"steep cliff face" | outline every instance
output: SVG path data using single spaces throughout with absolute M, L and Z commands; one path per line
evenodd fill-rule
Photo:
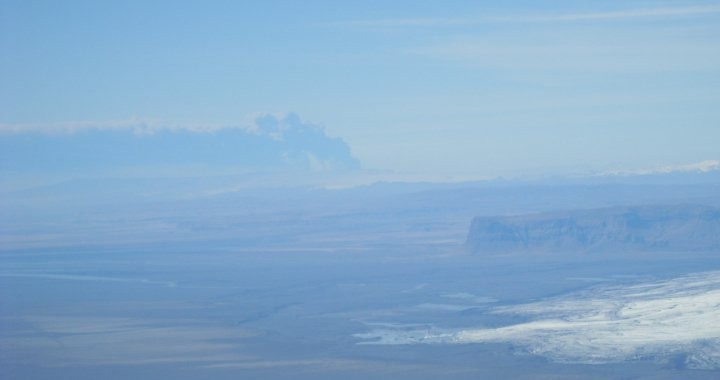
M 642 207 L 627 207 L 499 217 L 479 217 L 474 219 L 470 228 L 466 243 L 467 249 L 477 253 L 554 252 L 645 251 L 659 250 L 668 251 L 691 251 L 720 250 L 720 209 L 702 206 L 644 206 Z

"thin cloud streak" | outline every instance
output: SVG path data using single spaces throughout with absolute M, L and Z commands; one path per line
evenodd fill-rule
M 137 135 L 150 135 L 164 131 L 185 131 L 199 133 L 213 133 L 228 129 L 240 129 L 253 134 L 267 135 L 279 140 L 289 127 L 285 124 L 296 121 L 300 123 L 299 117 L 292 113 L 258 113 L 250 115 L 243 120 L 236 124 L 187 124 L 173 123 L 158 119 L 148 118 L 135 118 L 115 120 L 101 120 L 71 121 L 67 122 L 0 124 L 0 136 L 7 135 L 29 133 L 54 134 L 72 134 L 87 131 L 131 131 Z M 325 129 L 323 127 L 313 124 L 306 124 L 311 128 Z
M 671 7 L 633 9 L 601 12 L 544 14 L 536 14 L 501 16 L 429 18 L 408 18 L 344 21 L 331 24 L 337 26 L 364 27 L 436 27 L 477 25 L 491 23 L 535 23 L 558 22 L 595 21 L 609 21 L 627 19 L 696 16 L 720 14 L 720 5 L 708 5 L 706 6 Z
M 213 132 L 229 128 L 240 128 L 248 130 L 253 128 L 252 124 L 248 123 L 244 125 L 236 126 L 208 125 L 188 125 L 173 124 L 154 119 L 137 118 L 136 119 L 98 121 L 81 121 L 50 123 L 1 124 L 0 125 L 0 134 L 38 133 L 53 134 L 70 134 L 85 131 L 94 130 L 98 131 L 117 130 L 130 130 L 139 135 L 152 134 L 164 130 L 185 130 L 197 132 Z
M 475 23 L 477 20 L 462 18 L 400 18 L 396 19 L 359 20 L 357 20 L 334 22 L 329 25 L 336 26 L 365 27 L 426 27 L 443 26 L 466 25 Z
M 614 170 L 602 172 L 596 175 L 599 176 L 620 176 L 645 175 L 679 173 L 690 173 L 694 172 L 699 173 L 705 173 L 715 171 L 720 171 L 720 160 L 706 160 L 704 161 L 682 165 L 672 165 L 654 168 Z
M 547 22 L 570 21 L 599 20 L 614 20 L 634 18 L 666 17 L 689 16 L 695 16 L 720 13 L 720 5 L 715 5 L 711 6 L 697 6 L 670 8 L 650 8 L 603 12 L 579 13 L 547 15 L 538 15 L 523 17 L 496 18 L 497 21 L 518 22 Z

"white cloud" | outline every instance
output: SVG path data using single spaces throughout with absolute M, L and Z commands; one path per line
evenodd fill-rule
M 679 173 L 703 173 L 715 171 L 720 171 L 720 160 L 706 160 L 704 161 L 681 165 L 672 165 L 653 168 L 622 170 L 613 170 L 600 173 L 599 176 L 620 176 L 645 175 Z

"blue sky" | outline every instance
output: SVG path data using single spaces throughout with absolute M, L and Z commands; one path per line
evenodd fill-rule
M 150 120 L 164 125 L 183 126 L 245 125 L 259 115 L 295 113 L 305 122 L 324 127 L 325 134 L 343 139 L 365 168 L 456 178 L 576 173 L 675 165 L 720 158 L 720 1 L 577 1 L 571 2 L 381 1 L 115 1 L 4 1 L 0 4 L 0 127 L 19 131 L 79 123 L 103 125 Z M 50 160 L 58 152 L 48 149 L 37 154 Z

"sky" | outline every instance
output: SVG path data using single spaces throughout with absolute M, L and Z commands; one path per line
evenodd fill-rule
M 261 117 L 298 118 L 301 125 L 312 125 L 319 139 L 347 146 L 364 169 L 418 174 L 434 178 L 477 178 L 586 173 L 684 165 L 720 158 L 720 1 L 518 1 L 496 2 L 460 1 L 116 1 L 2 1 L 0 12 L 0 139 L 43 139 L 39 135 L 56 129 L 126 127 L 134 130 L 139 124 L 191 130 L 216 130 L 232 126 L 252 129 Z M 63 154 L 59 143 L 32 151 L 37 160 L 49 161 Z

